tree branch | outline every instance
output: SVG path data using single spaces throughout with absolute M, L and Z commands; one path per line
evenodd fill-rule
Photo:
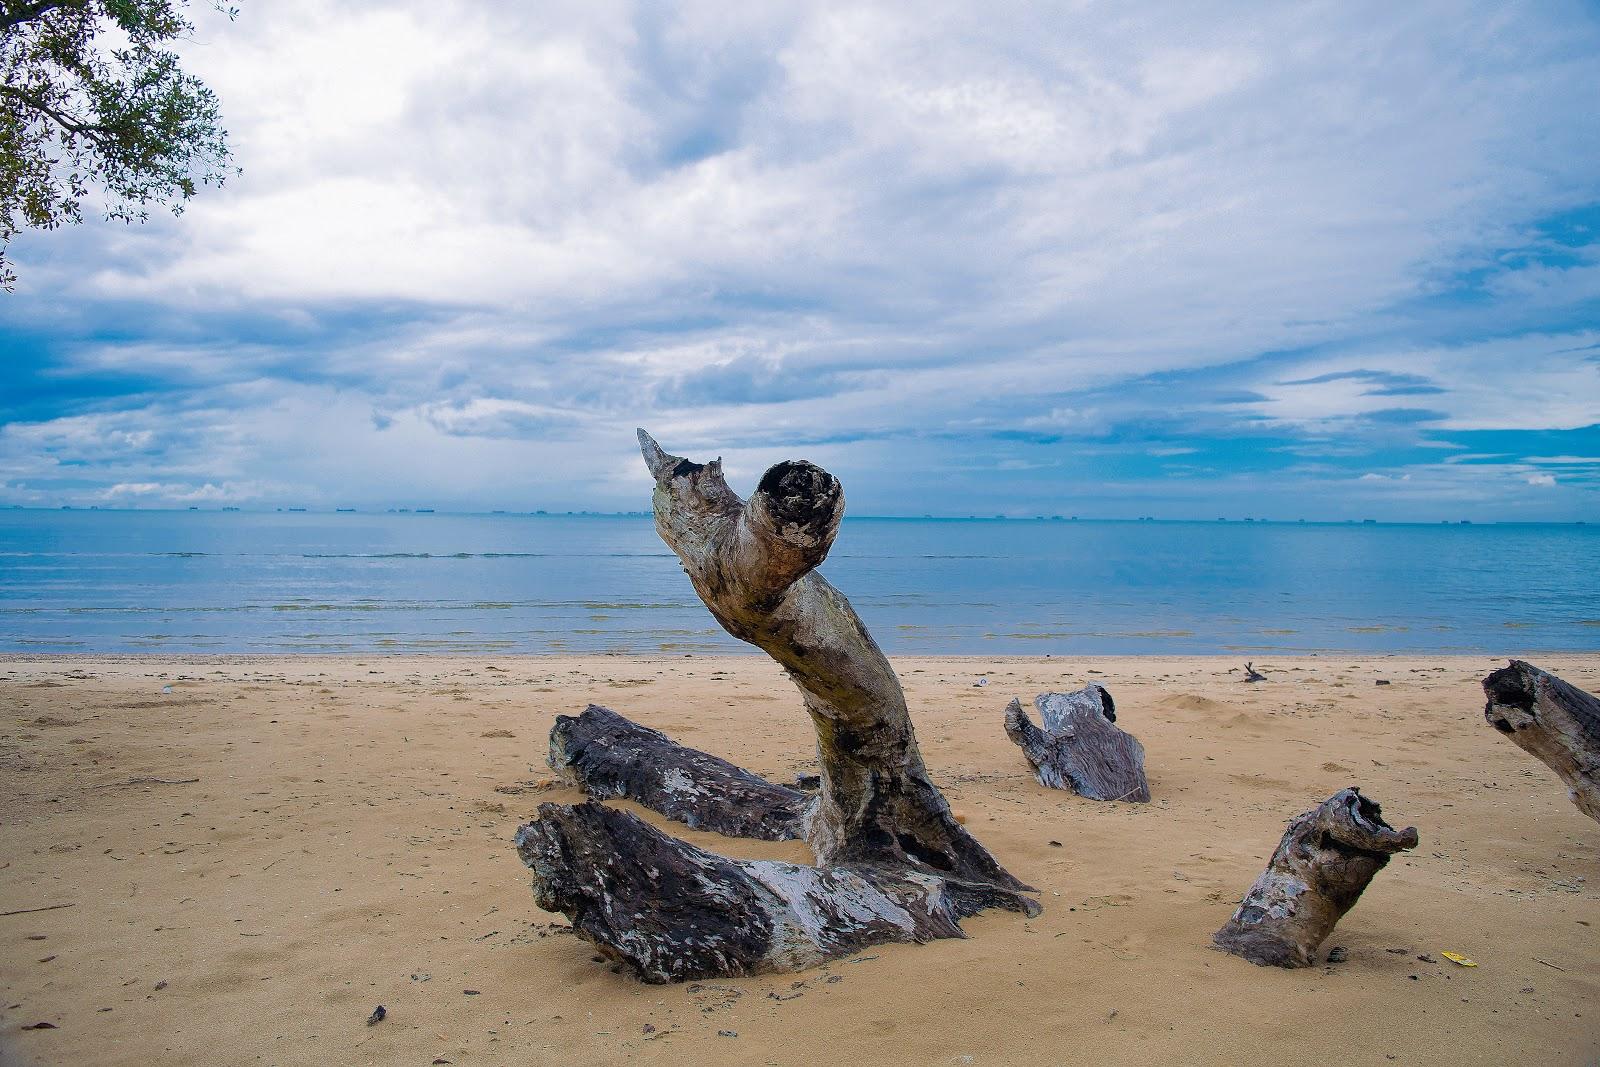
M 104 151 L 114 147 L 115 140 L 104 126 L 85 123 L 62 113 L 35 95 L 0 83 L 0 96 L 9 97 L 40 113 L 68 133 L 86 138 Z
M 58 9 L 71 9 L 83 12 L 88 6 L 89 0 L 39 0 L 30 4 L 6 4 L 0 11 L 0 34 L 9 33 L 13 28 L 27 22 L 35 21 L 52 11 Z

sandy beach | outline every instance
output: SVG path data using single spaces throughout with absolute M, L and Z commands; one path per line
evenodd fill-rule
M 806 973 L 652 987 L 616 972 L 534 902 L 511 836 L 541 801 L 577 801 L 543 762 L 552 717 L 596 702 L 779 781 L 812 768 L 812 733 L 792 686 L 766 657 L 11 657 L 0 663 L 1 911 L 54 908 L 0 917 L 4 1064 L 362 1064 L 853 1063 L 962 1064 L 1335 1062 L 1587 1064 L 1600 1056 L 1600 829 L 1578 812 L 1550 771 L 1484 725 L 1479 678 L 1504 660 L 1325 655 L 1257 662 L 1269 680 L 1247 686 L 1235 661 L 1210 658 L 897 658 L 929 769 L 969 828 L 1011 870 L 1040 889 L 1042 916 L 990 913 L 966 921 L 967 940 L 878 948 Z M 1418 826 L 1422 844 L 1386 868 L 1328 942 L 1348 949 L 1346 962 L 1296 971 L 1259 968 L 1210 948 L 1210 939 L 1275 847 L 1286 821 L 1351 783 L 1381 802 L 1392 824 Z M 1116 695 L 1119 722 L 1144 742 L 1153 803 L 1101 804 L 1039 787 L 1000 727 L 1005 701 L 1093 681 Z M 806 847 L 700 835 L 633 807 L 672 833 L 728 855 L 809 860 Z M 1600 655 L 1533 658 L 1590 692 L 1600 689 Z M 1477 960 L 1470 970 L 1445 960 L 1443 949 Z

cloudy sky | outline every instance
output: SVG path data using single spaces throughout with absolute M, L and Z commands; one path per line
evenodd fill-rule
M 854 513 L 1417 519 L 1600 519 L 1600 10 L 1590 3 L 1030 4 L 371 3 L 249 0 L 233 24 L 199 6 L 186 61 L 220 93 L 242 177 L 197 199 L 182 218 L 22 235 L 11 248 L 23 281 L 0 305 L 0 503 L 634 510 L 649 504 L 632 428 L 648 426 L 672 452 L 724 459 L 741 490 L 774 460 L 805 455 L 841 475 Z

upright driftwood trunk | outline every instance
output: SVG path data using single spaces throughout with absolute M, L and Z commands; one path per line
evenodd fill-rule
M 651 981 L 796 968 L 873 943 L 959 936 L 958 919 L 991 906 L 1038 913 L 1030 889 L 1004 870 L 957 822 L 923 765 L 898 679 L 846 599 L 815 571 L 830 549 L 845 508 L 838 480 L 807 461 L 785 461 L 768 470 L 747 502 L 728 489 L 718 460 L 705 465 L 667 454 L 641 429 L 640 448 L 655 480 L 654 509 L 658 532 L 678 556 L 698 593 L 725 630 L 773 655 L 797 686 L 817 732 L 820 781 L 797 826 L 816 856 L 818 867 L 727 860 L 664 836 L 639 821 L 594 805 L 543 805 L 540 818 L 518 830 L 518 849 L 534 872 L 538 900 L 571 916 L 576 929 Z M 625 795 L 685 822 L 746 836 L 786 836 L 796 794 L 593 707 L 584 716 L 559 722 L 552 738 L 551 765 L 596 796 Z M 729 815 L 741 798 L 751 799 L 754 819 Z M 639 759 L 660 759 L 660 768 L 640 770 Z
M 1488 702 L 1484 713 L 1488 723 L 1552 769 L 1567 786 L 1572 800 L 1583 813 L 1600 822 L 1600 700 L 1551 674 L 1520 660 L 1511 660 L 1509 666 L 1489 674 L 1482 683 Z
M 1092 800 L 1148 802 L 1151 797 L 1144 769 L 1144 751 L 1137 739 L 1117 726 L 1114 701 L 1103 687 L 1091 684 L 1073 693 L 1042 693 L 1034 699 L 1044 725 L 1042 730 L 1030 721 L 1019 700 L 1013 699 L 1007 707 L 1004 722 L 1008 737 L 1021 748 L 1038 781 L 1049 788 L 1068 789 Z
M 1318 947 L 1395 852 L 1414 848 L 1419 840 L 1415 827 L 1397 832 L 1383 820 L 1380 806 L 1351 786 L 1291 822 L 1264 872 L 1258 877 L 1229 921 L 1213 936 L 1216 946 L 1260 965 L 1299 967 L 1314 964 Z

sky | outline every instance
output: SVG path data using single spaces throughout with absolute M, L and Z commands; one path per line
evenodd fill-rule
M 723 460 L 741 493 L 778 459 L 808 457 L 841 477 L 852 514 L 1438 520 L 1600 520 L 1600 7 L 1593 3 L 1003 4 L 475 3 L 246 0 L 233 23 L 197 4 L 184 62 L 218 92 L 241 176 L 196 198 L 182 216 L 22 234 L 10 248 L 22 281 L 0 300 L 0 505 L 645 510 L 651 490 L 632 431 L 647 426 L 671 453 Z

